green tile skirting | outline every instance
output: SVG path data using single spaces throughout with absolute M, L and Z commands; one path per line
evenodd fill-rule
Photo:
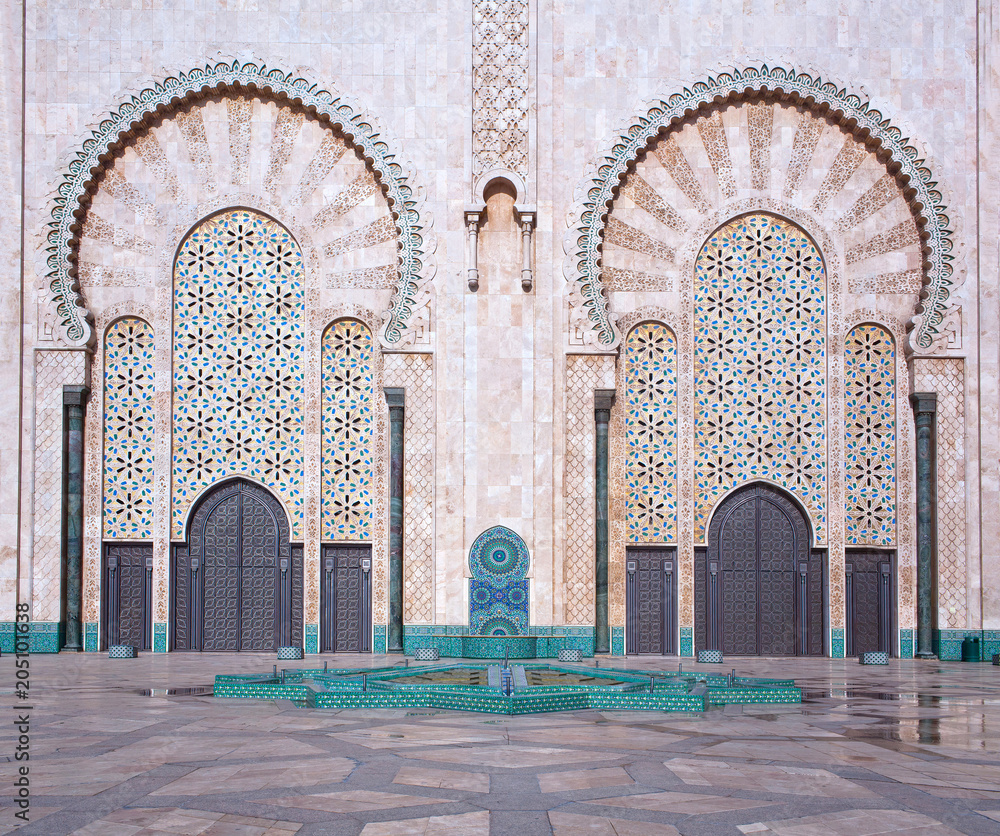
M 846 647 L 845 636 L 845 628 L 831 628 L 831 650 L 830 654 L 831 658 L 845 658 Z
M 466 670 L 478 672 L 480 683 L 485 665 L 448 664 L 385 668 L 324 670 L 286 669 L 277 676 L 218 675 L 215 681 L 214 696 L 224 698 L 287 699 L 302 707 L 325 708 L 434 708 L 512 714 L 591 709 L 617 710 L 705 711 L 708 707 L 736 703 L 798 703 L 802 694 L 792 681 L 715 675 L 687 674 L 541 664 L 514 665 L 513 669 L 543 670 L 552 677 L 568 676 L 574 684 L 553 684 L 537 686 L 516 686 L 511 694 L 505 694 L 497 687 L 454 683 L 453 674 Z M 413 679 L 416 674 L 428 682 L 393 682 L 400 679 Z M 442 674 L 441 683 L 433 683 L 434 672 Z M 584 674 L 588 684 L 580 684 L 579 675 Z
M 900 650 L 899 655 L 901 659 L 910 659 L 914 658 L 914 630 L 910 629 L 899 629 L 899 646 Z
M 560 649 L 579 649 L 584 657 L 594 656 L 594 628 L 573 626 L 537 626 L 529 628 L 529 635 L 523 638 L 534 639 L 534 655 L 513 655 L 513 649 L 510 658 L 557 658 Z M 443 657 L 463 658 L 463 639 L 478 638 L 469 636 L 468 627 L 463 625 L 440 625 L 436 626 L 404 625 L 404 653 L 412 657 L 418 647 L 435 647 Z M 497 655 L 466 656 L 465 658 L 502 658 L 504 653 L 501 649 Z M 466 646 L 480 650 L 475 644 L 466 641 Z M 483 637 L 494 641 L 496 637 Z
M 153 652 L 158 653 L 165 653 L 168 649 L 168 627 L 167 623 L 154 623 L 153 632 Z
M 980 639 L 980 662 L 990 662 L 994 653 L 1000 653 L 1000 630 L 948 629 L 934 630 L 933 637 L 933 651 L 941 661 L 962 661 L 962 642 L 967 637 Z
M 58 653 L 63 642 L 62 624 L 55 622 L 30 622 L 28 634 L 28 652 L 33 653 Z M 0 623 L 0 653 L 15 653 L 15 622 L 9 621 Z
M 100 627 L 99 623 L 93 622 L 85 622 L 85 641 L 84 648 L 86 652 L 98 652 L 100 648 Z

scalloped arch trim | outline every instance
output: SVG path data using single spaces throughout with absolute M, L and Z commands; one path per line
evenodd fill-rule
M 149 119 L 173 109 L 178 103 L 211 90 L 230 88 L 257 91 L 291 101 L 331 122 L 353 141 L 380 178 L 395 219 L 399 243 L 399 280 L 381 329 L 384 344 L 400 343 L 414 307 L 425 251 L 417 199 L 409 174 L 402 169 L 398 154 L 374 126 L 371 118 L 346 97 L 326 90 L 288 72 L 256 63 L 235 61 L 207 65 L 163 80 L 131 97 L 98 126 L 82 144 L 58 188 L 47 237 L 47 279 L 50 298 L 68 343 L 81 346 L 89 344 L 94 336 L 88 313 L 82 306 L 71 257 L 77 241 L 75 213 L 86 198 L 109 151 L 146 124 Z
M 606 214 L 613 200 L 615 190 L 630 164 L 658 133 L 703 108 L 748 94 L 777 94 L 821 110 L 850 127 L 852 132 L 867 142 L 879 145 L 897 168 L 894 176 L 914 192 L 908 203 L 922 229 L 925 263 L 922 313 L 914 318 L 913 345 L 928 349 L 940 325 L 952 282 L 952 233 L 937 184 L 914 146 L 882 113 L 856 95 L 806 73 L 763 65 L 724 72 L 651 104 L 644 114 L 634 118 L 628 128 L 618 134 L 597 162 L 596 171 L 582 186 L 586 193 L 575 213 L 576 223 L 571 230 L 566 277 L 577 285 L 586 318 L 600 348 L 613 349 L 620 337 L 601 284 L 599 259 Z

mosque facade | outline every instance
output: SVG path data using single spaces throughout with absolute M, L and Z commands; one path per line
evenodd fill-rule
M 3 247 L 0 376 L 6 387 L 0 448 L 0 650 L 27 634 L 32 651 L 276 651 L 391 653 L 432 646 L 450 655 L 488 635 L 524 638 L 541 657 L 572 647 L 590 653 L 850 657 L 868 651 L 956 659 L 967 635 L 1000 653 L 998 190 L 996 2 L 911 2 L 889 14 L 869 3 L 674 0 L 659 4 L 477 0 L 467 3 L 165 3 L 41 4 L 4 4 L 0 104 Z

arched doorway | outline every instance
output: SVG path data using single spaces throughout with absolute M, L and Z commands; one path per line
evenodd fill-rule
M 288 519 L 280 503 L 263 487 L 239 478 L 218 484 L 202 496 L 191 515 L 186 544 L 175 546 L 175 648 L 210 651 L 274 651 L 278 646 L 301 643 L 302 547 L 290 545 Z
M 819 655 L 822 651 L 822 559 L 810 549 L 810 524 L 798 504 L 778 488 L 758 481 L 737 489 L 722 501 L 711 519 L 704 570 L 704 625 L 705 647 L 722 650 L 725 655 L 753 655 L 776 656 Z

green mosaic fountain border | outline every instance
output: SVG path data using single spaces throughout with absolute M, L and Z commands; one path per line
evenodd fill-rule
M 392 683 L 394 679 L 407 678 L 415 673 L 459 669 L 482 669 L 481 665 L 450 664 L 426 666 L 333 670 L 287 669 L 277 676 L 217 675 L 213 695 L 222 698 L 289 700 L 302 707 L 343 709 L 402 708 L 429 708 L 471 711 L 509 715 L 574 710 L 645 710 L 703 712 L 711 706 L 754 703 L 800 703 L 802 694 L 793 681 L 739 677 L 731 683 L 726 676 L 670 673 L 539 664 L 523 666 L 527 669 L 544 669 L 616 680 L 614 685 L 592 686 L 576 684 L 527 687 L 507 697 L 494 688 L 467 685 Z M 705 693 L 692 693 L 690 689 L 704 684 Z M 362 691 L 362 673 L 366 681 Z

